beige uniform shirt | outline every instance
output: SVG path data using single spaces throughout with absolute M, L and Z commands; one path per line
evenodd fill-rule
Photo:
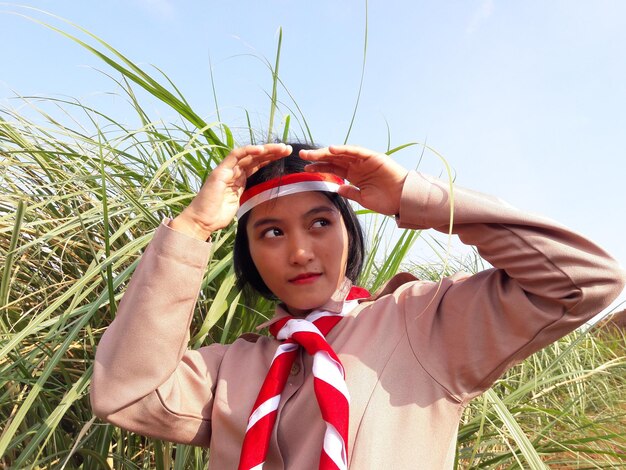
M 453 467 L 458 422 L 464 406 L 491 385 L 508 367 L 578 327 L 606 306 L 624 287 L 624 273 L 604 251 L 580 236 L 548 220 L 519 211 L 494 198 L 460 188 L 454 188 L 454 231 L 464 243 L 477 246 L 481 255 L 496 267 L 473 275 L 460 274 L 444 279 L 441 283 L 421 281 L 406 273 L 397 275 L 374 298 L 362 302 L 328 334 L 328 340 L 345 366 L 350 396 L 349 460 L 351 469 L 444 469 Z M 246 335 L 229 345 L 216 344 L 188 351 L 189 326 L 211 246 L 161 225 L 138 265 L 113 321 L 98 346 L 91 390 L 92 405 L 96 416 L 127 429 L 165 440 L 210 447 L 210 469 L 218 470 L 236 469 L 247 420 L 279 342 L 266 336 Z M 317 470 L 325 427 L 313 392 L 312 358 L 303 353 L 294 365 L 282 396 L 265 469 Z M 398 225 L 406 228 L 448 230 L 451 197 L 446 183 L 411 172 L 404 185 Z M 323 307 L 339 312 L 348 283 Z M 287 314 L 279 308 L 277 317 Z

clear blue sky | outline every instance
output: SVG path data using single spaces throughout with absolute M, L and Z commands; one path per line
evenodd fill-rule
M 392 146 L 414 141 L 426 142 L 445 156 L 454 169 L 459 184 L 496 195 L 517 206 L 552 217 L 590 237 L 626 264 L 625 180 L 626 170 L 626 2 L 619 0 L 569 0 L 509 2 L 490 0 L 428 2 L 424 1 L 369 0 L 369 38 L 363 94 L 350 142 L 385 151 L 389 125 Z M 365 1 L 327 0 L 312 2 L 282 0 L 219 2 L 206 0 L 40 1 L 28 3 L 80 24 L 141 64 L 158 66 L 175 82 L 199 114 L 209 120 L 215 119 L 215 105 L 210 87 L 209 64 L 210 56 L 223 120 L 232 127 L 245 126 L 245 108 L 260 131 L 267 127 L 271 78 L 262 58 L 274 61 L 278 27 L 284 28 L 280 75 L 307 119 L 317 142 L 326 144 L 344 141 L 359 86 L 364 42 Z M 104 93 L 116 90 L 111 81 L 93 69 L 106 70 L 103 64 L 81 48 L 57 34 L 6 11 L 43 16 L 5 3 L 0 14 L 0 103 L 15 107 L 13 92 L 23 95 L 68 95 L 97 106 L 124 122 L 135 120 L 122 98 Z M 398 160 L 409 168 L 416 165 L 420 151 L 415 149 L 399 153 Z M 428 153 L 420 169 L 438 175 L 443 165 Z M 153 118 L 174 119 L 170 111 L 155 104 L 150 110 Z M 280 92 L 285 114 L 293 104 L 284 90 Z

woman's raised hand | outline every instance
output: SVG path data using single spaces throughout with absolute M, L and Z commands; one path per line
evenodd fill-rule
M 180 215 L 170 222 L 170 227 L 188 234 L 197 238 L 206 240 L 212 232 L 226 227 L 233 219 L 239 206 L 239 199 L 245 187 L 247 178 L 259 169 L 272 161 L 288 156 L 292 151 L 291 145 L 279 144 L 251 145 L 233 149 L 229 155 L 211 172 L 199 192 L 188 206 L 182 211 Z
M 340 187 L 339 194 L 358 203 L 366 208 L 385 215 L 394 215 L 399 213 L 401 192 L 408 171 L 388 156 L 362 147 L 347 145 L 340 145 L 314 150 L 304 150 L 300 151 L 300 157 L 313 163 L 305 167 L 306 171 L 332 173 L 349 181 L 354 186 L 346 185 Z

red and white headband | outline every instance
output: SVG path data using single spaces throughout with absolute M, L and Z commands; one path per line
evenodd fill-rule
M 252 187 L 245 190 L 240 198 L 240 206 L 237 212 L 237 218 L 241 218 L 245 214 L 253 208 L 264 202 L 275 198 L 308 191 L 321 191 L 337 193 L 338 188 L 345 183 L 343 179 L 335 175 L 327 173 L 295 173 L 278 177 Z

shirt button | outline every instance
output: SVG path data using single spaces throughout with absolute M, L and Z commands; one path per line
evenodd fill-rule
M 299 363 L 295 362 L 294 362 L 292 366 L 290 371 L 290 375 L 293 376 L 297 375 L 300 371 L 301 368 Z

